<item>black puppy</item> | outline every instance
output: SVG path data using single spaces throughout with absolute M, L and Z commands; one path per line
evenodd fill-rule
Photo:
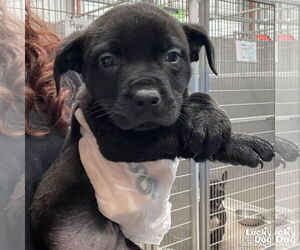
M 207 159 L 218 160 L 255 167 L 263 161 L 270 161 L 273 156 L 273 147 L 267 142 L 256 137 L 241 135 L 232 135 L 230 122 L 224 111 L 207 95 L 198 93 L 188 96 L 188 83 L 191 75 L 190 62 L 198 60 L 198 53 L 201 46 L 205 46 L 211 68 L 215 72 L 213 47 L 205 31 L 198 25 L 181 24 L 162 10 L 150 5 L 136 4 L 114 8 L 96 20 L 85 31 L 73 35 L 66 40 L 59 49 L 55 63 L 54 72 L 58 90 L 60 75 L 69 70 L 74 70 L 82 74 L 85 84 L 78 95 L 74 109 L 81 108 L 88 124 L 97 140 L 99 148 L 104 157 L 111 161 L 138 162 L 179 157 L 190 158 L 200 161 Z M 124 237 L 117 224 L 104 217 L 98 210 L 94 191 L 80 161 L 78 149 L 78 142 L 81 136 L 78 122 L 73 117 L 68 135 L 62 150 L 57 159 L 44 176 L 35 195 L 31 208 L 32 223 L 37 249 L 87 249 L 138 249 L 140 248 Z

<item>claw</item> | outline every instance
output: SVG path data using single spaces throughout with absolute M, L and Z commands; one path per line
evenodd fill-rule
M 282 161 L 283 167 L 284 168 L 286 168 L 286 164 L 287 165 L 285 161 L 283 163 Z
M 279 160 L 281 162 L 279 163 L 283 165 L 283 168 L 286 168 L 286 162 L 281 156 Z
M 215 154 L 213 154 L 209 156 L 208 160 L 210 161 L 214 161 L 215 157 Z
M 264 163 L 263 163 L 262 159 L 259 158 L 259 162 L 258 165 L 260 165 L 260 169 L 262 169 L 264 167 Z

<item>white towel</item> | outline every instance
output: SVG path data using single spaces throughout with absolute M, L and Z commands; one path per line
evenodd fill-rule
M 178 165 L 178 159 L 172 160 L 165 159 L 156 161 L 136 163 L 118 162 L 113 162 L 104 158 L 100 151 L 96 140 L 87 123 L 81 110 L 77 109 L 75 113 L 76 118 L 80 124 L 82 137 L 79 141 L 79 152 L 82 163 L 94 189 L 99 209 L 104 216 L 119 224 L 122 231 L 126 237 L 136 243 L 159 244 L 170 228 L 171 224 L 171 204 L 169 201 L 171 188 L 175 178 Z

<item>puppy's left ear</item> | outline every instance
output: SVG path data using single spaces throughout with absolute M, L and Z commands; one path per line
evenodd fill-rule
M 54 68 L 53 68 L 56 87 L 57 95 L 59 94 L 60 86 L 60 81 L 61 75 L 68 71 L 69 70 L 73 70 L 79 73 L 81 73 L 82 69 L 82 64 L 83 38 L 82 33 L 78 32 L 72 34 L 63 41 L 60 45 L 57 51 L 56 56 L 54 63 Z
M 200 25 L 196 24 L 189 24 L 183 23 L 182 25 L 188 41 L 189 42 L 190 52 L 190 58 L 191 62 L 198 61 L 199 59 L 199 53 L 202 46 L 204 45 L 205 47 L 207 58 L 211 69 L 217 76 L 217 71 L 215 65 L 215 55 L 214 48 L 205 29 Z

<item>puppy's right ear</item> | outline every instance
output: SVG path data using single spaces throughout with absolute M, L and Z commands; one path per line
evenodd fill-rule
M 82 61 L 83 41 L 83 37 L 81 32 L 77 32 L 72 34 L 63 41 L 59 47 L 57 51 L 56 57 L 54 63 L 54 78 L 56 86 L 57 95 L 59 94 L 60 86 L 60 81 L 61 75 L 68 71 L 69 70 L 73 70 L 79 73 L 81 73 L 82 69 Z
M 201 48 L 203 46 L 205 47 L 207 58 L 211 69 L 217 76 L 217 72 L 215 64 L 215 53 L 213 45 L 206 31 L 201 25 L 195 24 L 183 23 L 182 26 L 188 41 L 190 49 L 190 58 L 191 62 L 194 62 L 199 60 L 199 55 L 198 55 Z

